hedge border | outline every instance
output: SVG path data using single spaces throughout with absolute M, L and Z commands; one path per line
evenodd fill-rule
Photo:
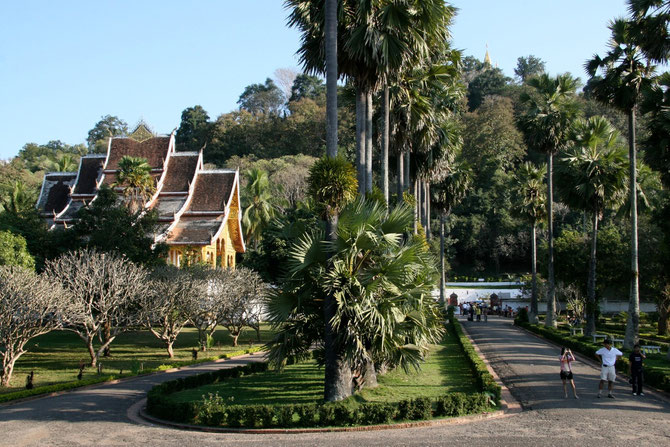
M 244 428 L 252 429 L 324 427 L 345 427 L 387 424 L 391 422 L 416 421 L 440 417 L 453 417 L 485 412 L 500 403 L 501 389 L 487 369 L 458 324 L 451 316 L 450 326 L 458 336 L 459 344 L 470 361 L 479 388 L 483 392 L 470 394 L 460 393 L 449 393 L 434 399 L 423 397 L 390 403 L 374 402 L 364 403 L 352 407 L 340 402 L 319 404 L 279 405 L 228 405 L 215 398 L 209 401 L 175 402 L 168 396 L 176 392 L 268 370 L 268 363 L 256 363 L 178 379 L 155 386 L 148 392 L 146 411 L 151 416 L 172 422 L 213 427 Z
M 515 321 L 516 325 L 556 343 L 569 348 L 589 358 L 598 361 L 595 353 L 601 346 L 597 345 L 585 340 L 583 336 L 581 340 L 574 337 L 566 336 L 552 328 L 548 328 L 523 322 Z M 665 374 L 662 370 L 649 366 L 645 366 L 644 377 L 646 385 L 650 385 L 666 392 L 670 392 L 670 375 Z M 627 376 L 629 361 L 625 355 L 616 364 L 617 371 Z
M 214 357 L 207 357 L 193 361 L 182 361 L 169 364 L 164 364 L 154 368 L 145 369 L 140 372 L 134 373 L 130 372 L 123 374 L 104 374 L 76 381 L 57 383 L 49 385 L 39 386 L 30 390 L 26 389 L 0 394 L 0 404 L 61 392 L 93 385 L 128 379 L 136 377 L 143 376 L 174 369 L 236 357 L 242 355 L 255 353 L 261 351 L 262 347 L 255 347 L 231 352 Z
M 488 369 L 484 361 L 481 359 L 468 338 L 464 333 L 460 324 L 456 318 L 451 313 L 449 320 L 450 325 L 456 333 L 458 341 L 473 369 L 476 375 L 477 385 L 483 392 L 491 394 L 496 405 L 500 404 L 502 389 Z

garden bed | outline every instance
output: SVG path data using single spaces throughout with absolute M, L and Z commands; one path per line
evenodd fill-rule
M 148 395 L 147 412 L 156 417 L 181 423 L 228 427 L 266 428 L 354 426 L 429 419 L 490 411 L 499 400 L 500 390 L 493 387 L 487 378 L 482 378 L 482 368 L 473 368 L 468 349 L 474 351 L 457 324 L 451 325 L 443 343 L 433 349 L 421 371 L 407 374 L 401 371 L 394 371 L 379 377 L 378 388 L 364 390 L 348 399 L 335 403 L 324 403 L 322 399 L 323 387 L 323 370 L 313 361 L 287 366 L 283 372 L 267 371 L 267 364 L 256 364 L 177 380 L 154 387 Z

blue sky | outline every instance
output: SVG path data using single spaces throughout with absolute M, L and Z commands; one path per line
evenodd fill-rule
M 84 142 L 88 131 L 105 114 L 115 115 L 133 125 L 142 118 L 160 133 L 168 133 L 179 125 L 181 110 L 200 103 L 212 118 L 235 109 L 237 100 L 244 87 L 252 83 L 262 82 L 279 68 L 299 68 L 295 55 L 299 42 L 299 34 L 286 26 L 286 13 L 281 0 L 113 1 L 0 0 L 0 159 L 11 158 L 28 142 L 45 143 L 50 140 L 61 140 L 69 145 Z M 569 71 L 584 78 L 582 63 L 594 53 L 604 51 L 609 34 L 606 27 L 609 20 L 626 13 L 625 0 L 529 0 L 455 0 L 453 4 L 460 10 L 452 30 L 454 46 L 483 60 L 487 43 L 492 60 L 511 77 L 518 57 L 533 54 L 545 60 L 551 74 Z

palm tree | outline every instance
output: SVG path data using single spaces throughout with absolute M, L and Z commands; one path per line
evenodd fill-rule
M 337 56 L 338 48 L 337 46 L 338 0 L 326 0 L 325 23 L 326 83 L 326 99 L 327 117 L 326 140 L 326 153 L 329 157 L 333 158 L 337 157 L 338 147 L 337 124 L 338 120 L 337 111 L 337 83 L 338 77 Z
M 569 144 L 568 134 L 572 124 L 578 112 L 574 97 L 578 82 L 568 74 L 560 75 L 553 79 L 545 74 L 529 79 L 528 84 L 533 90 L 529 93 L 524 92 L 520 98 L 526 109 L 525 113 L 519 118 L 519 124 L 529 146 L 547 155 L 547 211 L 548 233 L 548 300 L 546 326 L 556 327 L 556 309 L 554 267 L 553 210 L 553 156 Z
M 450 214 L 452 209 L 465 197 L 470 187 L 472 179 L 472 174 L 471 170 L 467 164 L 460 162 L 454 162 L 448 169 L 447 173 L 436 180 L 430 191 L 432 195 L 431 199 L 437 208 L 440 214 L 440 302 L 443 307 L 445 300 L 445 270 L 444 266 L 445 248 L 445 223 Z
M 276 208 L 272 201 L 273 197 L 267 172 L 257 168 L 246 170 L 245 175 L 247 183 L 242 192 L 242 197 L 245 208 L 243 213 L 242 220 L 246 240 L 253 241 L 254 250 L 258 250 L 258 244 L 262 238 L 262 231 L 276 214 Z
M 649 60 L 655 63 L 667 63 L 670 57 L 670 1 L 666 0 L 628 0 L 629 7 L 629 11 L 632 17 L 631 25 L 631 34 L 634 40 L 639 46 Z
M 153 177 L 151 175 L 151 167 L 145 158 L 137 157 L 125 156 L 118 162 L 119 170 L 116 181 L 111 185 L 115 188 L 124 188 L 122 193 L 126 200 L 126 204 L 131 212 L 135 213 L 143 209 L 144 205 L 155 191 L 155 185 Z
M 531 226 L 531 272 L 532 276 L 531 299 L 529 317 L 529 321 L 535 325 L 538 321 L 537 270 L 537 225 L 546 218 L 546 188 L 544 180 L 546 173 L 546 165 L 538 167 L 529 162 L 525 162 L 517 171 L 515 177 L 515 183 L 513 195 L 516 199 L 513 209 L 514 214 L 528 222 Z
M 623 203 L 627 190 L 626 173 L 627 163 L 625 150 L 620 144 L 620 135 L 604 117 L 594 116 L 587 120 L 579 120 L 575 125 L 573 138 L 575 146 L 564 154 L 557 167 L 557 182 L 560 194 L 564 202 L 572 208 L 590 212 L 592 220 L 591 249 L 587 287 L 586 326 L 586 334 L 591 335 L 596 333 L 596 260 L 598 225 L 605 209 Z
M 436 280 L 434 261 L 421 242 L 413 237 L 405 241 L 404 234 L 412 223 L 412 211 L 406 206 L 397 207 L 389 212 L 383 204 L 359 198 L 341 211 L 336 240 L 324 245 L 320 234 L 305 233 L 291 246 L 290 274 L 282 289 L 267 301 L 269 319 L 278 332 L 270 347 L 269 357 L 272 364 L 281 365 L 286 359 L 305 356 L 313 345 L 321 345 L 320 335 L 323 316 L 315 302 L 325 295 L 336 296 L 335 311 L 332 321 L 344 356 L 354 372 L 352 379 L 358 387 L 375 385 L 377 367 L 389 367 L 418 368 L 430 344 L 436 341 L 442 334 L 442 314 L 429 294 Z M 328 252 L 335 253 L 331 256 L 332 268 L 327 268 Z
M 636 124 L 636 115 L 641 91 L 649 87 L 654 69 L 647 60 L 634 38 L 636 34 L 633 29 L 634 24 L 618 18 L 609 24 L 612 35 L 609 44 L 609 50 L 603 59 L 598 54 L 586 63 L 586 69 L 591 78 L 588 83 L 589 90 L 596 99 L 621 111 L 628 115 L 629 171 L 629 181 L 631 232 L 631 279 L 628 317 L 624 342 L 624 348 L 631 350 L 639 334 L 639 284 L 637 210 Z
M 72 154 L 64 154 L 55 161 L 50 161 L 51 169 L 56 172 L 72 172 L 77 170 L 77 164 Z

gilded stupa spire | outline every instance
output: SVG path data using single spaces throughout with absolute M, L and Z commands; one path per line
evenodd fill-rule
M 488 44 L 486 44 L 486 51 L 484 61 L 484 65 L 489 68 L 493 67 L 492 66 L 492 64 L 488 49 Z

